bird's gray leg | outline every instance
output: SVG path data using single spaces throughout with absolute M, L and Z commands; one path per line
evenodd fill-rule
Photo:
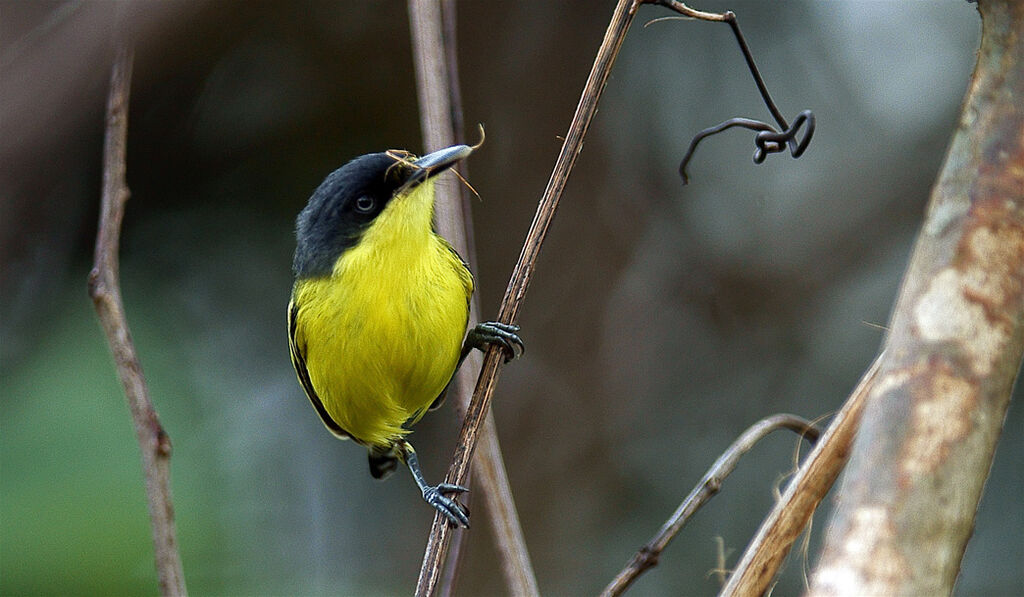
M 453 526 L 469 527 L 468 512 L 465 507 L 443 493 L 462 493 L 468 491 L 467 487 L 446 483 L 431 486 L 427 483 L 421 471 L 416 453 L 411 444 L 403 439 L 396 443 L 396 447 L 400 450 L 403 460 L 409 469 L 417 485 L 420 489 L 424 500 L 444 515 Z

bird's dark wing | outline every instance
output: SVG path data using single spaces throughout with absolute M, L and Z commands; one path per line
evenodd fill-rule
M 455 371 L 449 381 L 441 392 L 434 400 L 428 408 L 428 412 L 436 410 L 440 408 L 444 403 L 446 399 L 448 390 L 451 384 L 454 379 Z
M 329 431 L 337 437 L 344 439 L 352 438 L 352 436 L 333 420 L 325 408 L 312 384 L 305 362 L 305 342 L 297 337 L 297 321 L 299 306 L 293 300 L 289 304 L 289 344 L 292 362 L 299 381 L 312 405 Z
M 442 237 L 438 236 L 443 244 L 450 252 L 460 266 L 458 273 L 466 289 L 467 301 L 467 308 L 468 306 L 474 289 L 474 281 L 467 262 L 462 257 L 458 252 L 447 240 Z M 467 309 L 467 323 L 468 321 L 468 308 Z

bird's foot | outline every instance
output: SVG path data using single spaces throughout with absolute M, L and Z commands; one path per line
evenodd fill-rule
M 453 526 L 469 528 L 469 512 L 465 507 L 452 498 L 443 494 L 448 493 L 463 493 L 468 491 L 467 487 L 446 483 L 441 483 L 435 486 L 425 486 L 422 491 L 423 499 L 445 516 Z
M 522 355 L 525 349 L 525 345 L 518 334 L 520 326 L 498 322 L 483 322 L 476 325 L 467 335 L 466 344 L 471 347 L 484 350 L 491 344 L 499 344 L 505 353 L 505 362 L 507 363 Z

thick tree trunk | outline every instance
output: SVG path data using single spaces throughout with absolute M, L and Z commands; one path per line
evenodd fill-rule
M 943 595 L 952 591 L 1002 426 L 1024 347 L 1024 71 L 1024 4 L 1016 0 L 980 1 L 983 32 L 978 61 L 953 141 L 930 203 L 893 316 L 880 374 L 871 392 L 818 566 L 811 580 L 810 595 Z

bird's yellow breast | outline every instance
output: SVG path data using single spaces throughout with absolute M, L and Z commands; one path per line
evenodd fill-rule
M 408 432 L 402 425 L 417 420 L 445 388 L 457 364 L 468 317 L 468 298 L 473 288 L 472 276 L 446 241 L 430 230 L 434 186 L 427 182 L 409 196 L 394 199 L 364 233 L 359 243 L 342 254 L 329 276 L 297 280 L 292 300 L 297 307 L 294 341 L 302 351 L 311 384 L 331 419 L 358 441 L 368 445 L 387 446 Z

